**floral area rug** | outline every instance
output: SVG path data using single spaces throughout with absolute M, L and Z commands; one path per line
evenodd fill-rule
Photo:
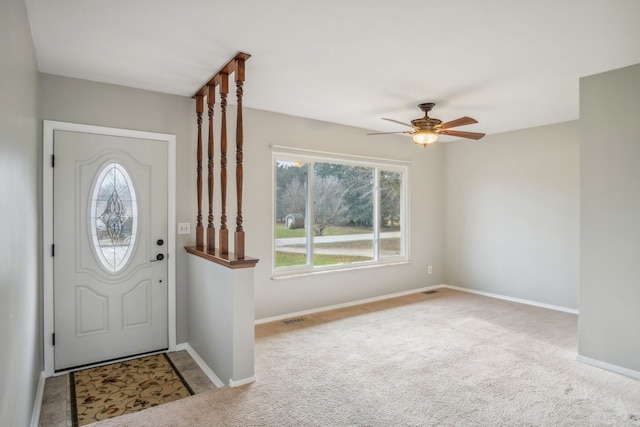
M 194 393 L 175 368 L 165 353 L 154 355 L 70 373 L 72 415 L 74 426 L 81 426 L 105 419 L 127 414 L 193 395 Z

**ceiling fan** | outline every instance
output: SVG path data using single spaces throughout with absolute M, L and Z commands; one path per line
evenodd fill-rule
M 428 114 L 436 104 L 434 103 L 422 103 L 417 106 L 425 113 L 424 117 L 412 120 L 410 124 L 387 118 L 382 118 L 385 120 L 411 127 L 412 131 L 386 132 L 381 132 L 369 133 L 366 135 L 397 134 L 405 134 L 412 135 L 415 143 L 422 145 L 426 148 L 428 145 L 437 141 L 439 135 L 446 135 L 477 140 L 486 135 L 483 133 L 458 131 L 449 129 L 456 127 L 479 123 L 474 119 L 466 116 L 444 123 L 438 119 L 429 117 Z

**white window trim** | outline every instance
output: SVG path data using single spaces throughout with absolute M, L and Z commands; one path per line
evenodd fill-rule
M 374 240 L 374 254 L 378 254 L 379 234 L 379 169 L 401 172 L 403 178 L 400 205 L 403 230 L 400 243 L 404 250 L 402 255 L 385 257 L 351 264 L 342 264 L 322 266 L 305 265 L 275 268 L 275 227 L 272 227 L 271 235 L 272 247 L 271 253 L 272 259 L 271 267 L 272 271 L 272 279 L 276 279 L 350 270 L 395 265 L 406 264 L 410 262 L 410 228 L 409 213 L 410 209 L 409 190 L 410 161 L 390 160 L 372 157 L 358 156 L 272 145 L 271 169 L 272 173 L 272 219 L 271 223 L 275 224 L 276 171 L 274 166 L 276 160 L 295 161 L 303 161 L 311 165 L 318 162 L 339 163 L 376 168 L 375 178 L 374 211 L 375 224 L 373 228 Z M 313 250 L 312 233 L 306 233 L 307 260 L 311 260 Z M 312 230 L 311 215 L 305 214 L 305 226 L 307 230 Z M 309 191 L 313 193 L 313 170 L 309 169 Z M 307 212 L 311 212 L 312 199 L 308 196 L 307 203 Z

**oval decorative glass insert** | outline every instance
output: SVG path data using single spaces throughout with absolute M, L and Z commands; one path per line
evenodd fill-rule
M 135 190 L 131 179 L 125 168 L 117 162 L 112 162 L 107 164 L 99 171 L 91 198 L 90 226 L 94 250 L 103 267 L 110 273 L 117 273 L 125 267 L 133 252 L 137 233 L 137 204 Z

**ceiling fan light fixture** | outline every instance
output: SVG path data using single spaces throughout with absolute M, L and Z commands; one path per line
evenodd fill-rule
M 413 141 L 417 144 L 421 145 L 425 148 L 429 145 L 435 143 L 438 139 L 439 134 L 447 135 L 460 138 L 465 138 L 478 140 L 485 136 L 485 133 L 473 132 L 467 132 L 450 129 L 453 128 L 478 123 L 478 121 L 470 117 L 466 116 L 453 120 L 444 123 L 439 119 L 427 116 L 430 110 L 434 107 L 435 103 L 423 103 L 418 106 L 425 114 L 423 117 L 411 120 L 411 124 L 387 118 L 382 119 L 412 128 L 412 131 L 382 132 L 377 132 L 366 134 L 370 135 L 395 134 L 403 134 L 412 135 Z
M 420 144 L 426 147 L 428 145 L 436 142 L 438 138 L 438 134 L 432 130 L 428 129 L 422 129 L 417 132 L 413 135 L 413 139 L 416 144 Z

